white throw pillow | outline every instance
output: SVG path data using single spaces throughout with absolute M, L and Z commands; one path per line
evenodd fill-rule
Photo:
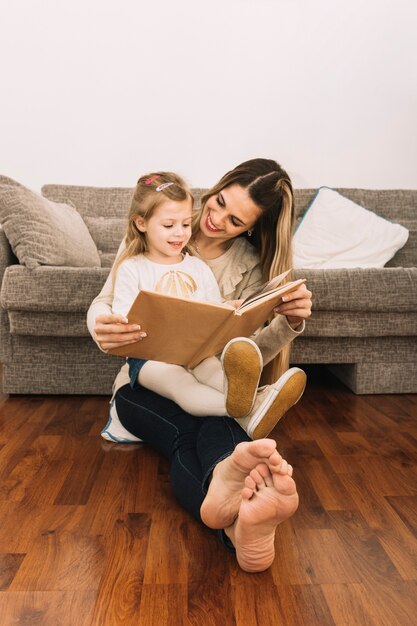
M 383 267 L 407 241 L 409 233 L 405 227 L 397 223 L 391 222 L 362 207 L 329 187 L 321 187 L 305 214 L 294 235 L 293 242 L 294 268 L 356 268 Z

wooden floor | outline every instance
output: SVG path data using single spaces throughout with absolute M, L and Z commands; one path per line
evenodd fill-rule
M 232 555 L 224 551 L 217 539 L 178 507 L 170 492 L 167 463 L 144 445 L 126 446 L 105 443 L 99 436 L 108 408 L 106 397 L 0 397 L 0 626 L 20 624 L 46 626 L 192 625 L 283 626 L 409 626 L 417 624 L 417 396 L 356 396 L 320 368 L 313 368 L 304 397 L 273 432 L 280 450 L 294 466 L 300 494 L 300 508 L 294 517 L 279 527 L 276 540 L 277 558 L 271 570 L 254 576 L 239 570 Z

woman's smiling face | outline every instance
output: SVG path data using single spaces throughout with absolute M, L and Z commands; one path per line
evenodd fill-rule
M 261 210 L 253 201 L 250 197 L 246 189 L 236 184 L 223 188 L 219 193 L 209 197 L 202 211 L 199 225 L 202 234 L 211 239 L 215 238 L 220 241 L 227 241 L 253 228 L 261 214 Z

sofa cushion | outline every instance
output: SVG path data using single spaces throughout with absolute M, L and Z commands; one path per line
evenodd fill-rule
M 13 251 L 21 264 L 33 269 L 41 265 L 83 267 L 100 267 L 100 260 L 96 246 L 81 216 L 74 207 L 53 202 L 19 184 L 0 184 L 0 222 Z
M 407 241 L 409 233 L 407 229 L 400 224 L 391 222 L 368 210 L 332 189 L 325 187 L 321 187 L 297 228 L 293 239 L 294 257 L 294 266 L 300 268 L 356 268 L 383 267 Z
M 385 268 L 362 270 L 298 270 L 294 273 L 296 278 L 306 278 L 308 287 L 313 291 L 313 312 L 319 310 L 326 311 L 401 312 L 417 310 L 417 293 L 415 287 L 417 280 L 417 268 Z M 8 311 L 45 311 L 66 312 L 71 311 L 86 312 L 92 301 L 100 291 L 110 271 L 106 268 L 66 268 L 42 266 L 32 271 L 20 265 L 13 265 L 8 267 L 5 273 L 1 290 L 1 306 Z
M 20 265 L 13 265 L 8 267 L 4 275 L 0 297 L 1 306 L 8 311 L 44 311 L 67 312 L 81 312 L 85 315 L 92 301 L 99 293 L 109 273 L 108 269 L 102 268 L 88 268 L 54 267 L 42 266 L 32 270 Z
M 313 317 L 316 310 L 326 311 L 397 312 L 415 311 L 417 307 L 417 291 L 415 287 L 417 283 L 417 268 L 372 268 L 368 269 L 319 269 L 297 269 L 294 273 L 294 278 L 306 278 L 306 284 L 313 293 Z M 343 316 L 341 316 L 340 324 L 343 324 Z
M 8 319 L 10 334 L 14 336 L 75 337 L 90 337 L 86 322 L 86 316 L 85 312 L 71 312 L 31 311 L 8 311 Z

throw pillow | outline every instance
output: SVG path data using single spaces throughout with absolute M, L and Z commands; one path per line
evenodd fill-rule
M 9 177 L 2 175 L 0 175 L 0 185 L 6 185 L 21 186 L 21 184 Z
M 294 235 L 293 244 L 294 268 L 301 268 L 382 268 L 407 241 L 409 233 L 404 226 L 389 221 L 366 209 L 334 190 L 326 187 L 321 187 L 307 210 Z
M 0 223 L 15 255 L 21 264 L 33 269 L 40 265 L 86 267 L 100 267 L 100 258 L 95 244 L 82 218 L 76 209 L 68 205 L 55 203 L 30 190 L 19 184 L 10 184 L 0 184 Z

